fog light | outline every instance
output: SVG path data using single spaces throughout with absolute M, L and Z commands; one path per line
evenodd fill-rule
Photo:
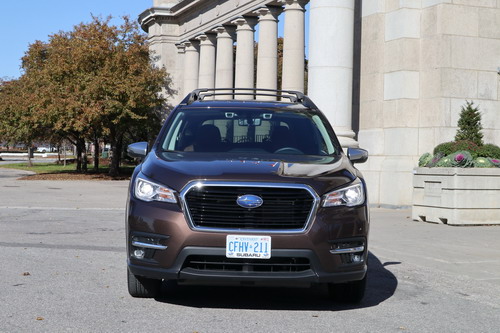
M 355 254 L 353 255 L 352 256 L 352 262 L 354 263 L 358 263 L 363 261 L 363 259 L 361 255 L 359 254 Z
M 363 263 L 365 259 L 364 255 L 366 250 L 365 245 L 365 241 L 361 239 L 348 239 L 344 240 L 331 241 L 330 254 L 340 255 L 341 260 L 343 264 L 356 264 Z
M 139 259 L 143 259 L 145 255 L 145 253 L 144 249 L 137 249 L 133 251 L 133 254 L 135 258 Z
M 163 235 L 153 235 L 141 233 L 131 235 L 130 242 L 130 255 L 132 258 L 146 260 L 153 259 L 157 251 L 161 251 L 166 250 L 168 246 L 159 243 L 166 242 L 171 236 Z

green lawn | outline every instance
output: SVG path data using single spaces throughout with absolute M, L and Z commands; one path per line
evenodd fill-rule
M 34 163 L 32 167 L 28 167 L 27 162 L 23 162 L 21 163 L 17 163 L 2 165 L 0 165 L 1 168 L 6 168 L 22 170 L 31 171 L 38 173 L 59 173 L 74 172 L 76 169 L 76 164 L 59 165 L 54 163 Z
M 45 173 L 74 173 L 76 170 L 76 164 L 59 165 L 54 163 L 34 163 L 32 167 L 28 167 L 27 162 L 20 163 L 16 163 L 3 165 L 0 165 L 1 168 L 5 168 L 16 169 L 21 170 L 32 171 L 38 174 Z M 121 165 L 120 170 L 122 175 L 131 175 L 135 166 L 131 165 Z M 105 166 L 106 167 L 100 167 L 97 173 L 102 174 L 107 174 L 109 171 L 109 167 Z M 93 165 L 89 164 L 88 167 L 88 173 L 95 173 L 93 170 Z

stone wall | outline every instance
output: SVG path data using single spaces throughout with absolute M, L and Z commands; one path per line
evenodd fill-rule
M 481 110 L 486 143 L 500 144 L 500 87 L 497 69 L 500 65 L 500 1 L 490 0 L 375 0 L 363 2 L 360 109 L 359 145 L 370 151 L 370 158 L 367 164 L 359 166 L 367 178 L 371 203 L 386 206 L 407 206 L 411 205 L 412 170 L 417 164 L 418 157 L 425 152 L 429 152 L 439 143 L 453 140 L 461 107 L 468 100 L 473 100 Z

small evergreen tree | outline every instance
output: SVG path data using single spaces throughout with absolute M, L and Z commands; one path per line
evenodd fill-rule
M 462 106 L 460 116 L 458 123 L 459 130 L 458 128 L 455 138 L 455 141 L 467 140 L 473 142 L 479 146 L 483 146 L 483 135 L 481 132 L 482 128 L 481 123 L 481 115 L 479 111 L 478 107 L 474 107 L 474 103 L 472 102 L 466 101 L 466 105 Z

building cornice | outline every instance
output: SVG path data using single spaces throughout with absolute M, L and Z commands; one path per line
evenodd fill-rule
M 170 7 L 166 6 L 158 7 L 153 7 L 146 10 L 139 15 L 138 20 L 139 24 L 145 32 L 148 32 L 149 27 L 155 22 L 163 22 L 182 23 L 179 19 L 183 14 L 194 8 L 206 6 L 209 2 L 214 2 L 214 8 L 220 1 L 218 0 L 183 0 L 178 3 Z M 234 2 L 236 7 L 241 7 L 242 10 L 246 11 L 265 5 L 279 5 L 279 0 L 227 0 Z M 223 24 L 227 23 L 223 21 L 216 24 Z

